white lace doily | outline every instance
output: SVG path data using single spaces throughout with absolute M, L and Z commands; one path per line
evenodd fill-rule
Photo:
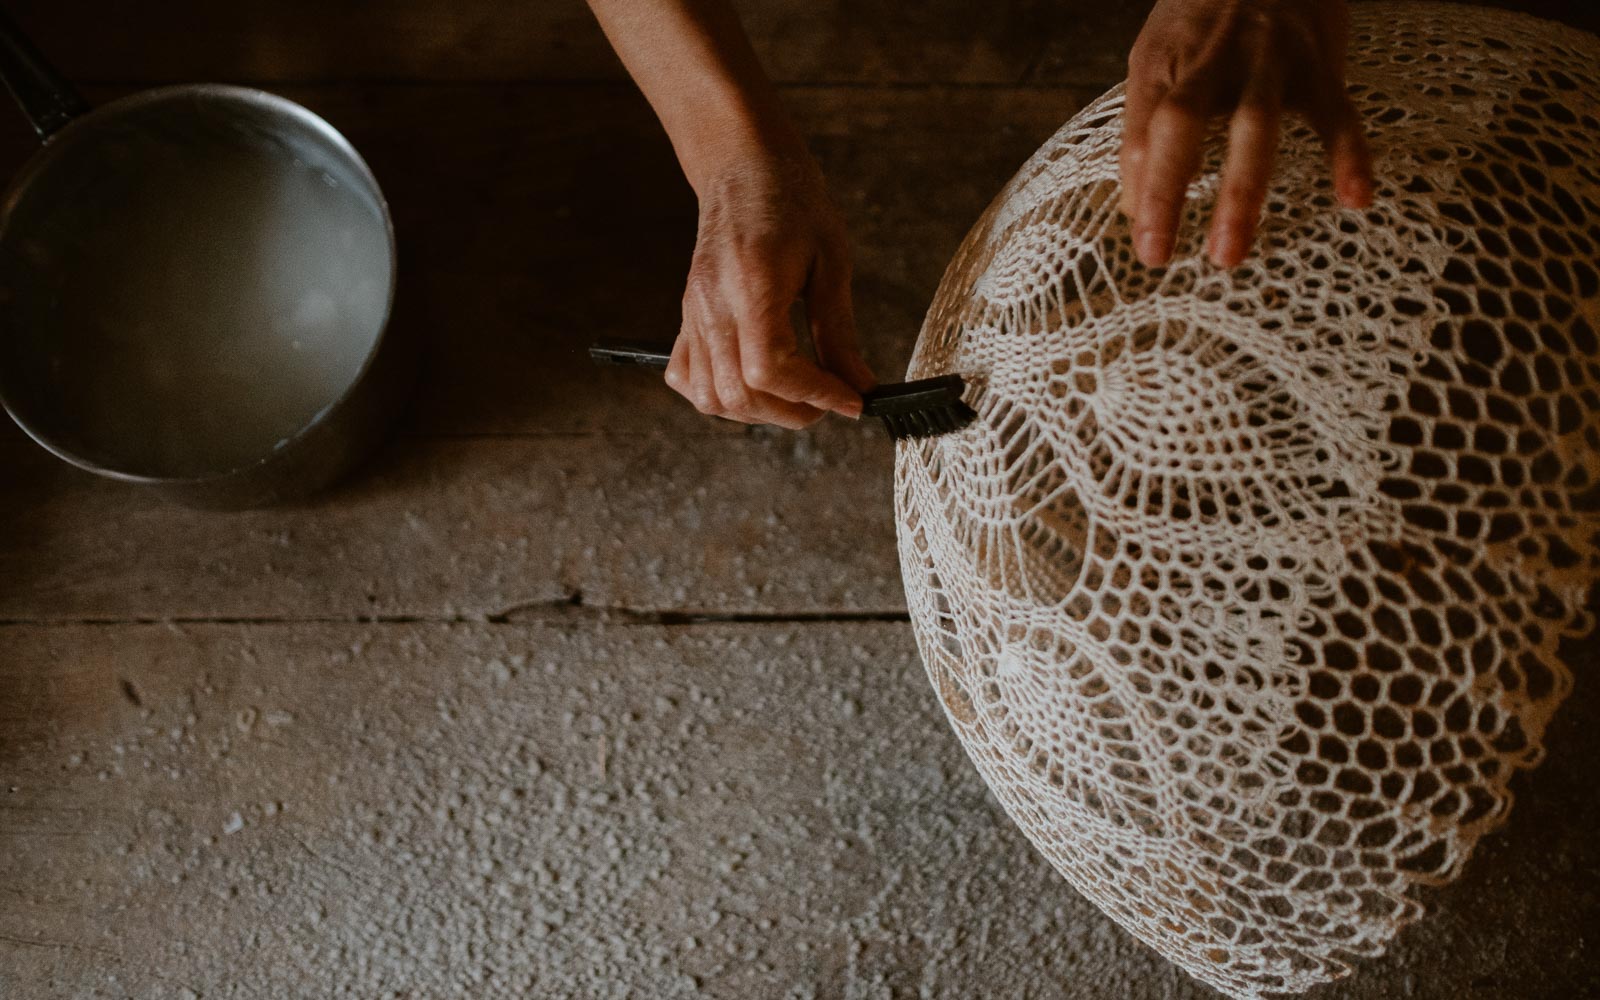
M 1453 879 L 1479 838 L 1507 814 L 1511 775 L 1538 762 L 1546 723 L 1572 684 L 1556 643 L 1590 628 L 1584 605 L 1600 564 L 1600 40 L 1525 16 L 1434 3 L 1353 5 L 1351 89 L 1371 128 L 1380 190 L 1370 211 L 1338 208 L 1320 145 L 1305 127 L 1288 129 L 1254 259 L 1230 272 L 1204 262 L 1200 242 L 1217 183 L 1218 147 L 1192 191 L 1176 262 L 1162 271 L 1138 266 L 1116 199 L 1121 90 L 1095 101 L 1044 146 L 997 198 L 955 256 L 929 314 L 909 375 L 967 374 L 980 420 L 957 435 L 900 444 L 896 474 L 901 556 L 913 623 L 929 675 L 961 740 L 1008 813 L 1070 883 L 1143 941 L 1231 997 L 1298 991 L 1347 973 L 1352 958 L 1376 954 L 1421 911 L 1412 887 Z

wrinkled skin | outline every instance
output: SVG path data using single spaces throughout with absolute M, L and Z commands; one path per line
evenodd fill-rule
M 769 423 L 793 429 L 809 426 L 830 410 L 852 418 L 860 415 L 860 394 L 876 382 L 859 352 L 851 296 L 849 247 L 842 218 L 828 195 L 815 163 L 803 155 L 781 160 L 757 157 L 704 185 L 700 200 L 698 236 L 683 301 L 682 326 L 666 376 L 669 384 L 705 413 L 749 423 Z M 799 299 L 805 303 L 816 361 L 802 353 L 790 320 L 790 307 Z
M 1208 233 L 1208 254 L 1215 264 L 1229 268 L 1243 261 L 1253 243 L 1285 112 L 1298 113 L 1318 132 L 1330 156 L 1336 194 L 1343 205 L 1356 209 L 1370 204 L 1373 183 L 1370 159 L 1358 114 L 1346 94 L 1343 71 L 1349 16 L 1344 0 L 1158 0 L 1131 53 L 1121 170 L 1124 210 L 1133 220 L 1136 253 L 1146 266 L 1162 266 L 1172 258 L 1186 188 L 1199 168 L 1203 144 L 1212 122 L 1226 118 L 1227 145 L 1220 190 Z
M 842 222 L 813 161 L 726 0 L 588 0 L 608 37 L 660 117 L 700 204 L 698 239 L 685 291 L 681 332 L 667 374 L 668 383 L 706 413 L 750 423 L 805 427 L 829 411 L 855 418 L 874 379 L 859 351 L 851 306 L 849 250 Z M 1186 185 L 1198 168 L 1202 142 L 1213 119 L 1228 116 L 1229 146 L 1222 191 L 1211 226 L 1210 254 L 1223 267 L 1241 262 L 1253 241 L 1284 111 L 1302 113 L 1322 134 L 1331 154 L 1340 199 L 1352 208 L 1367 204 L 1373 184 L 1359 121 L 1344 92 L 1342 67 L 1347 30 L 1345 0 L 1158 0 L 1132 53 L 1123 156 L 1124 209 L 1134 220 L 1136 250 L 1145 264 L 1157 267 L 1171 258 Z M 796 300 L 806 304 L 816 358 L 801 351 L 788 318 Z

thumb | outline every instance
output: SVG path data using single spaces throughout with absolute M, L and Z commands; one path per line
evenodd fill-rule
M 807 312 L 813 344 L 820 366 L 836 375 L 858 392 L 866 392 L 879 382 L 861 354 L 853 309 L 850 266 L 847 257 L 840 253 L 825 254 L 818 257 L 807 291 Z

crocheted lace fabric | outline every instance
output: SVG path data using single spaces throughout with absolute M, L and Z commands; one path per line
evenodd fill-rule
M 1236 998 L 1297 991 L 1343 975 L 1422 914 L 1413 887 L 1452 880 L 1480 837 L 1507 815 L 1512 773 L 1538 762 L 1545 725 L 1572 684 L 1557 642 L 1590 629 L 1589 592 L 1600 567 L 1600 40 L 1529 17 L 1445 4 L 1355 4 L 1351 88 L 1373 132 L 1380 196 L 1366 212 L 1338 208 L 1320 146 L 1304 127 L 1287 132 L 1255 259 L 1229 272 L 1203 261 L 1200 238 L 1217 185 L 1218 148 L 1192 190 L 1176 263 L 1158 271 L 1138 266 L 1116 201 L 1121 90 L 1095 101 L 1046 144 L 997 198 L 960 249 L 930 310 L 909 375 L 966 374 L 979 421 L 957 434 L 899 445 L 896 489 L 902 565 L 920 653 L 953 727 L 1006 811 L 1068 881 L 1131 932 L 1195 976 Z

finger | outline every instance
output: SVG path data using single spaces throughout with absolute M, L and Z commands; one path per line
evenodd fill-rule
M 1187 187 L 1198 168 L 1206 127 L 1206 117 L 1187 102 L 1176 101 L 1169 95 L 1153 112 L 1149 129 L 1148 152 L 1136 205 L 1134 232 L 1136 254 L 1146 266 L 1162 266 L 1170 260 L 1176 239 Z
M 1328 102 L 1330 108 L 1315 124 L 1328 152 L 1332 167 L 1336 194 L 1343 205 L 1356 209 L 1368 207 L 1372 202 L 1375 184 L 1370 152 L 1363 130 L 1360 116 L 1347 95 L 1341 91 Z
M 1140 187 L 1147 161 L 1150 119 L 1152 112 L 1159 104 L 1165 93 L 1165 88 L 1148 80 L 1141 72 L 1136 70 L 1130 76 L 1125 95 L 1122 143 L 1118 161 L 1121 186 L 1119 208 L 1125 216 L 1135 219 Z
M 750 391 L 744 411 L 746 422 L 776 425 L 789 430 L 802 430 L 816 423 L 825 415 L 824 411 L 806 404 L 792 403 L 766 394 Z
M 686 399 L 691 399 L 691 375 L 692 337 L 686 334 L 686 330 L 681 330 L 673 346 L 669 363 L 664 373 L 664 378 L 668 386 Z
M 776 425 L 791 430 L 800 430 L 815 424 L 825 415 L 825 411 L 809 405 L 789 402 L 763 393 L 751 392 L 748 412 L 752 422 Z
M 838 376 L 824 370 L 800 353 L 789 321 L 786 302 L 782 311 L 772 308 L 753 312 L 741 319 L 739 329 L 739 360 L 744 384 L 750 388 L 786 401 L 805 404 L 855 419 L 860 415 L 862 404 L 860 395 Z
M 680 341 L 687 341 L 689 353 L 690 390 L 687 396 L 700 412 L 713 416 L 723 416 L 724 408 L 715 389 L 712 363 L 702 338 L 697 335 L 680 335 Z
M 1260 96 L 1249 96 L 1233 115 L 1229 128 L 1227 153 L 1222 171 L 1220 189 L 1210 229 L 1209 256 L 1218 267 L 1231 268 L 1243 261 L 1255 236 L 1270 179 L 1273 159 L 1279 141 L 1281 112 L 1268 86 Z
M 716 392 L 725 417 L 747 423 L 769 423 L 797 431 L 819 420 L 823 414 L 821 410 L 814 407 L 775 398 L 748 385 L 743 376 L 738 333 L 734 330 L 725 330 L 707 339 L 707 350 Z
M 822 369 L 796 352 L 785 355 L 772 353 L 744 357 L 742 366 L 745 382 L 753 388 L 782 400 L 800 402 L 853 419 L 859 418 L 863 405 L 860 395 L 839 377 Z
M 808 287 L 807 310 L 814 345 L 820 366 L 840 377 L 857 392 L 864 392 L 877 385 L 877 380 L 861 353 L 853 311 L 850 266 L 844 250 L 819 255 Z

